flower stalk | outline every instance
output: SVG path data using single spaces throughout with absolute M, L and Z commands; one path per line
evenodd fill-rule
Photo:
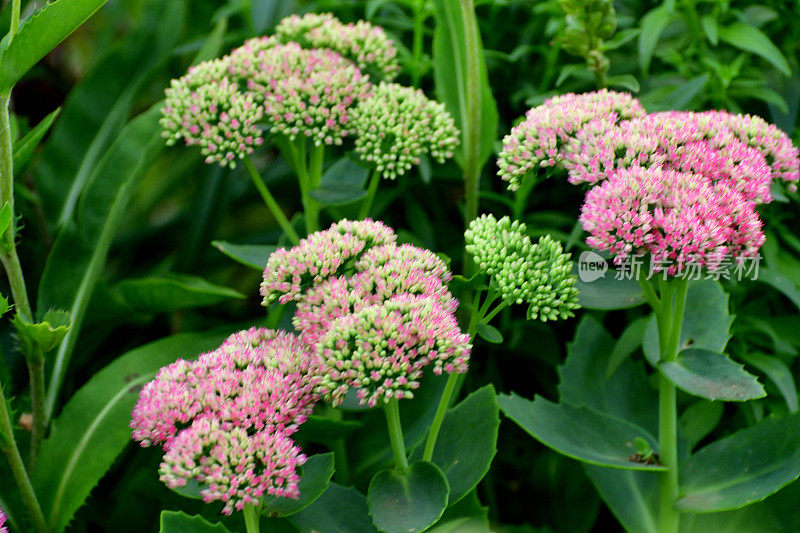
M 259 533 L 260 529 L 259 518 L 259 510 L 258 506 L 249 504 L 244 506 L 243 512 L 245 523 L 247 533 Z
M 299 243 L 299 237 L 280 207 L 270 192 L 251 159 L 250 157 L 243 159 L 244 165 L 256 188 L 276 221 L 294 244 Z
M 398 471 L 403 472 L 408 469 L 408 463 L 399 413 L 398 400 L 395 398 L 386 403 L 384 407 L 384 411 L 386 416 L 389 435 L 394 457 L 395 466 Z

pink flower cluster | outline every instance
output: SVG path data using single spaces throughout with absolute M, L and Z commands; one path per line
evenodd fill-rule
M 341 402 L 347 392 L 353 387 L 360 402 L 371 407 L 393 399 L 413 398 L 413 389 L 417 389 L 425 367 L 432 364 L 434 374 L 466 372 L 471 347 L 469 335 L 462 333 L 453 314 L 441 306 L 435 299 L 422 295 L 400 294 L 378 304 L 365 306 L 358 311 L 335 319 L 317 343 L 317 351 L 329 368 L 322 380 L 321 387 L 334 404 Z
M 8 531 L 7 527 L 4 527 L 7 518 L 5 514 L 1 508 L 0 511 L 0 533 L 8 533 Z
M 318 397 L 316 392 L 320 381 L 318 361 L 302 341 L 292 334 L 257 328 L 231 335 L 218 349 L 202 355 L 194 362 L 180 360 L 160 370 L 155 379 L 144 386 L 132 414 L 133 438 L 145 446 L 161 444 L 166 452 L 161 467 L 161 480 L 171 488 L 183 487 L 192 479 L 201 484 L 204 502 L 220 500 L 225 504 L 223 512 L 229 514 L 234 509 L 241 510 L 245 504 L 257 502 L 263 494 L 298 498 L 298 477 L 294 469 L 305 461 L 305 457 L 289 438 L 310 413 Z
M 323 369 L 319 392 L 335 404 L 341 402 L 347 391 L 354 389 L 360 402 L 372 406 L 391 399 L 411 397 L 425 366 L 432 366 L 434 373 L 465 372 L 470 351 L 469 336 L 461 334 L 453 314 L 458 304 L 445 284 L 453 278 L 443 260 L 431 252 L 408 244 L 396 245 L 394 232 L 383 224 L 369 220 L 358 222 L 343 220 L 324 231 L 314 233 L 290 250 L 282 249 L 272 254 L 265 269 L 262 290 L 265 305 L 275 300 L 280 302 L 297 301 L 293 323 L 304 342 L 316 353 Z
M 361 70 L 390 81 L 399 73 L 400 69 L 397 56 L 397 49 L 394 44 L 386 35 L 383 29 L 361 20 L 356 23 L 344 24 L 329 13 L 316 14 L 310 13 L 302 16 L 292 15 L 282 20 L 276 28 L 275 35 L 281 42 L 296 42 L 306 48 L 328 48 L 354 62 Z
M 510 134 L 503 139 L 503 148 L 498 157 L 499 176 L 509 182 L 508 189 L 517 190 L 528 172 L 537 172 L 539 168 L 563 166 L 564 150 L 571 138 L 575 135 L 589 122 L 595 121 L 603 125 L 613 126 L 623 120 L 644 116 L 646 112 L 639 102 L 628 94 L 604 90 L 583 94 L 570 93 L 556 96 L 527 112 L 525 120 L 511 130 Z
M 372 247 L 392 243 L 397 239 L 393 230 L 380 222 L 369 219 L 362 221 L 352 221 L 344 219 L 332 225 L 328 230 L 315 232 L 290 249 L 281 248 L 271 254 L 265 268 L 261 289 L 264 306 L 276 301 L 283 303 L 300 299 L 305 290 L 329 277 L 337 274 L 364 252 Z
M 711 179 L 728 183 L 733 189 L 742 191 L 747 198 L 758 203 L 766 203 L 772 200 L 770 189 L 773 179 L 773 173 L 763 152 L 753 146 L 726 126 L 726 122 L 708 113 L 676 112 L 664 112 L 626 121 L 613 128 L 598 122 L 589 123 L 571 140 L 566 152 L 565 165 L 569 172 L 569 182 L 595 184 L 610 175 L 616 169 L 634 166 L 658 166 L 679 171 L 699 173 Z M 780 176 L 790 176 L 788 172 Z
M 610 251 L 619 265 L 631 254 L 650 254 L 657 270 L 663 268 L 671 275 L 681 274 L 690 263 L 714 270 L 727 254 L 740 259 L 753 256 L 765 241 L 760 219 L 755 211 L 755 204 L 724 182 L 716 182 L 699 174 L 679 172 L 653 167 L 646 168 L 634 166 L 616 172 L 587 193 L 580 217 L 581 224 L 588 233 L 587 244 L 597 249 Z

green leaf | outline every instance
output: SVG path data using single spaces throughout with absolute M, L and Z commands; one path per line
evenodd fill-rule
M 575 407 L 566 403 L 556 404 L 537 396 L 533 402 L 515 395 L 499 395 L 498 402 L 505 415 L 513 420 L 528 433 L 547 446 L 569 457 L 586 463 L 624 469 L 656 471 L 665 469 L 661 465 L 640 463 L 633 458 L 636 452 L 634 444 L 636 438 L 643 438 L 653 449 L 657 449 L 657 440 L 644 429 L 632 423 L 586 407 Z
M 658 488 L 657 477 L 648 472 L 615 469 L 590 465 L 585 465 L 586 472 L 599 493 L 614 515 L 624 526 L 626 531 L 641 533 L 659 533 L 658 522 Z
M 144 0 L 140 7 L 141 16 L 128 36 L 111 44 L 91 69 L 70 92 L 63 106 L 61 118 L 54 125 L 51 133 L 44 144 L 33 175 L 48 221 L 63 225 L 73 218 L 77 204 L 100 159 L 128 121 L 136 99 L 148 80 L 171 59 L 169 52 L 182 36 L 186 13 L 186 1 Z
M 493 326 L 483 323 L 479 323 L 476 331 L 479 336 L 486 341 L 493 344 L 499 344 L 503 342 L 503 335 L 498 329 Z
M 363 425 L 363 421 L 349 420 L 336 420 L 320 415 L 310 415 L 307 419 L 300 427 L 296 435 L 297 440 L 302 441 L 307 441 L 324 444 L 330 444 L 338 439 L 347 437 Z
M 20 341 L 22 352 L 30 356 L 37 353 L 37 347 L 41 352 L 46 353 L 52 350 L 62 342 L 70 327 L 70 320 L 69 313 L 62 311 L 50 310 L 44 316 L 40 323 L 31 323 L 24 319 L 17 313 L 13 321 Z
M 168 277 L 160 278 L 146 278 L 121 281 L 115 285 L 114 291 L 130 308 L 139 313 L 159 313 L 212 305 L 228 299 L 245 299 L 244 295 L 232 289 L 212 284 L 202 278 L 196 276 L 172 274 Z
M 59 0 L 45 6 L 22 25 L 0 60 L 0 93 L 8 93 L 20 78 L 41 59 L 81 25 L 108 0 Z
M 766 392 L 755 376 L 745 371 L 743 366 L 732 361 L 727 355 L 699 348 L 692 348 L 683 351 L 677 356 L 677 360 L 668 362 L 662 361 L 658 362 L 658 370 L 679 388 L 688 393 L 711 400 L 738 401 L 746 401 L 766 396 Z
M 642 18 L 638 44 L 639 56 L 639 62 L 642 72 L 647 72 L 649 68 L 654 52 L 663 32 L 671 21 L 673 15 L 667 7 L 663 5 L 650 11 Z
M 42 138 L 46 135 L 54 121 L 62 109 L 59 107 L 44 118 L 29 132 L 25 136 L 14 143 L 13 150 L 13 166 L 15 174 L 18 174 L 25 165 Z
M 717 45 L 719 40 L 717 18 L 712 15 L 705 15 L 701 17 L 701 24 L 704 32 L 707 38 L 712 45 L 715 46 Z
M 91 180 L 82 197 L 82 208 L 77 227 L 71 224 L 62 228 L 49 255 L 39 288 L 38 309 L 61 308 L 70 309 L 72 327 L 59 347 L 55 358 L 46 405 L 48 417 L 54 410 L 57 394 L 93 292 L 105 264 L 106 258 L 117 231 L 123 220 L 128 202 L 141 176 L 163 147 L 158 120 L 160 108 L 155 106 L 129 123 L 95 169 Z
M 219 345 L 230 332 L 187 333 L 163 339 L 128 352 L 97 373 L 67 402 L 58 418 L 53 421 L 51 434 L 42 444 L 32 476 L 32 480 L 46 517 L 52 529 L 57 532 L 63 530 L 97 483 L 107 472 L 124 448 L 132 441 L 129 427 L 130 415 L 137 399 L 141 386 L 153 378 L 159 369 L 181 357 L 192 358 Z
M 212 524 L 199 515 L 191 516 L 180 511 L 165 511 L 161 511 L 160 524 L 160 533 L 226 533 L 230 531 L 222 524 L 218 523 Z
M 746 353 L 740 355 L 740 359 L 753 366 L 762 372 L 773 381 L 785 399 L 788 409 L 792 412 L 798 412 L 798 397 L 796 384 L 791 372 L 785 363 L 776 357 L 766 355 L 757 353 Z
M 212 241 L 211 244 L 224 254 L 236 261 L 244 265 L 259 271 L 263 271 L 270 255 L 279 248 L 273 245 L 242 245 L 234 244 L 223 241 Z
M 645 331 L 649 323 L 648 319 L 644 317 L 640 317 L 629 324 L 615 344 L 609 358 L 608 368 L 606 372 L 606 377 L 611 376 L 620 364 L 627 359 L 641 346 Z
M 467 87 L 466 66 L 466 34 L 461 11 L 462 3 L 458 0 L 434 0 L 433 4 L 436 23 L 433 39 L 433 49 L 434 81 L 437 98 L 451 114 L 462 135 L 462 141 L 456 158 L 463 163 L 463 151 L 468 144 L 466 96 Z M 492 95 L 479 32 L 477 37 L 480 62 L 481 93 L 480 146 L 477 157 L 479 165 L 483 166 L 493 152 L 499 118 L 495 101 Z
M 733 317 L 728 311 L 728 296 L 718 281 L 705 280 L 690 285 L 688 291 L 686 305 L 678 351 L 688 348 L 700 348 L 714 352 L 723 352 L 730 337 L 730 327 L 733 321 Z M 643 344 L 643 351 L 647 359 L 654 366 L 660 358 L 656 321 L 654 316 L 646 331 Z
M 419 461 L 409 465 L 408 469 L 402 473 L 392 469 L 382 470 L 374 476 L 368 488 L 367 503 L 375 526 L 386 533 L 407 533 L 423 531 L 437 521 L 442 515 L 448 503 L 449 488 L 446 477 L 437 466 L 429 462 Z
M 320 533 L 378 533 L 368 515 L 368 509 L 365 497 L 353 487 L 343 487 L 332 482 L 325 492 L 312 504 L 296 514 L 291 516 L 289 520 L 302 531 L 314 531 Z
M 609 87 L 621 88 L 633 93 L 638 93 L 640 89 L 640 85 L 638 79 L 631 74 L 623 74 L 609 77 L 607 81 Z
M 719 39 L 737 48 L 760 56 L 770 62 L 780 71 L 787 76 L 791 76 L 791 70 L 787 60 L 781 52 L 763 32 L 753 26 L 739 22 L 737 22 L 725 27 L 719 28 Z
M 579 262 L 573 266 L 573 272 L 576 276 L 576 286 L 579 291 L 579 303 L 583 308 L 597 310 L 606 310 L 625 309 L 639 306 L 645 302 L 644 294 L 638 282 L 634 279 L 617 279 L 613 271 L 608 271 L 601 277 L 584 281 L 579 274 Z
M 700 400 L 685 410 L 681 415 L 679 419 L 679 425 L 680 433 L 689 443 L 691 449 L 716 428 L 720 421 L 724 410 L 724 404 L 721 402 Z
M 302 469 L 299 485 L 299 499 L 294 499 L 283 497 L 265 496 L 262 503 L 261 511 L 263 515 L 270 517 L 284 517 L 297 513 L 311 504 L 325 492 L 329 485 L 334 472 L 334 453 L 325 453 L 312 456 L 308 458 Z
M 449 505 L 453 505 L 472 491 L 488 472 L 496 451 L 498 431 L 500 425 L 499 410 L 493 387 L 488 385 L 472 393 L 456 406 L 447 410 L 435 446 L 432 460 L 446 475 L 450 488 Z M 424 444 L 417 447 L 411 455 L 412 459 L 421 459 L 424 449 Z
M 0 237 L 3 236 L 10 226 L 11 224 L 13 214 L 10 203 L 7 200 L 0 209 Z
M 11 308 L 12 307 L 6 297 L 0 294 L 0 316 L 2 316 L 6 314 Z
M 800 414 L 793 414 L 783 418 L 770 418 L 713 443 L 694 454 L 687 462 L 681 471 L 682 485 L 676 507 L 684 512 L 711 512 L 734 509 L 762 500 L 800 476 Z
M 370 170 L 357 164 L 347 157 L 343 157 L 329 168 L 323 175 L 317 188 L 309 192 L 310 196 L 322 204 L 330 206 L 345 205 L 359 200 L 367 196 L 364 188 Z
M 223 46 L 225 34 L 228 28 L 228 18 L 224 16 L 217 21 L 215 26 L 203 43 L 192 63 L 193 65 L 216 58 L 219 54 Z

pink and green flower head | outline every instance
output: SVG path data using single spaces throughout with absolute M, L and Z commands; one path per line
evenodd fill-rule
M 471 348 L 470 337 L 462 333 L 454 316 L 433 299 L 425 296 L 402 294 L 382 303 L 366 306 L 358 311 L 333 320 L 317 344 L 317 351 L 327 369 L 323 376 L 320 391 L 335 405 L 341 402 L 349 390 L 354 390 L 360 403 L 371 407 L 395 399 L 412 398 L 426 367 L 431 367 L 434 374 L 466 372 Z
M 362 254 L 374 247 L 392 243 L 397 239 L 392 229 L 380 222 L 368 219 L 361 221 L 352 221 L 345 219 L 332 225 L 329 229 L 313 233 L 291 249 L 280 248 L 271 255 L 265 268 L 261 285 L 264 306 L 274 302 L 285 303 L 301 299 L 306 290 L 332 276 L 336 276 L 347 269 L 351 269 Z
M 5 525 L 7 518 L 5 514 L 1 508 L 0 509 L 0 533 L 8 533 L 8 529 Z
M 194 362 L 180 360 L 160 370 L 155 379 L 143 387 L 132 415 L 133 438 L 145 446 L 161 443 L 167 450 L 175 438 L 198 417 L 213 416 L 226 425 L 255 431 L 276 430 L 288 435 L 294 432 L 310 413 L 317 398 L 315 391 L 319 380 L 319 370 L 317 358 L 295 335 L 261 328 L 254 328 L 231 336 L 216 350 L 202 355 Z
M 361 20 L 355 23 L 344 24 L 330 13 L 315 14 L 311 13 L 301 16 L 295 14 L 283 19 L 276 28 L 275 37 L 282 43 L 295 42 L 305 48 L 326 48 L 334 51 L 353 62 L 363 71 L 378 79 L 390 81 L 396 77 L 400 70 L 395 44 L 386 35 L 382 28 Z
M 401 294 L 425 296 L 434 300 L 446 311 L 454 312 L 459 302 L 452 296 L 446 284 L 452 277 L 444 262 L 432 252 L 406 244 L 399 246 L 389 244 L 369 250 L 356 263 L 356 271 L 353 275 L 330 278 L 310 289 L 298 303 L 293 322 L 296 330 L 300 331 L 301 338 L 310 346 L 315 346 L 319 339 L 336 319 L 359 311 L 367 306 L 381 303 Z
M 758 203 L 766 203 L 772 200 L 770 189 L 774 176 L 763 152 L 745 142 L 722 122 L 710 114 L 686 112 L 663 112 L 622 122 L 617 126 L 594 122 L 589 123 L 571 140 L 565 156 L 565 165 L 569 171 L 569 181 L 574 184 L 583 183 L 596 184 L 620 168 L 658 166 L 666 170 L 701 174 L 712 180 L 726 183 L 730 188 L 740 191 L 747 198 Z
M 541 168 L 564 166 L 564 151 L 571 138 L 579 132 L 584 125 L 591 121 L 596 121 L 601 124 L 612 126 L 624 120 L 645 115 L 645 110 L 638 101 L 629 94 L 603 90 L 582 94 L 571 93 L 555 96 L 527 112 L 525 120 L 513 128 L 503 140 L 503 148 L 498 157 L 499 176 L 509 183 L 508 188 L 513 191 L 518 189 L 526 175 L 539 173 Z
M 177 80 L 172 80 L 171 85 L 167 90 L 161 121 L 162 133 L 168 145 L 172 145 L 182 139 L 187 146 L 199 146 L 207 164 L 217 162 L 223 166 L 235 167 L 237 160 L 253 153 L 264 141 L 258 125 L 264 117 L 263 108 L 251 94 L 241 92 L 237 84 L 226 78 L 227 61 L 223 59 L 205 62 L 191 68 L 185 76 Z
M 306 458 L 292 440 L 280 431 L 268 430 L 253 431 L 230 424 L 210 415 L 197 418 L 175 438 L 163 458 L 160 469 L 160 479 L 169 487 L 175 489 L 184 487 L 190 482 L 197 482 L 201 488 L 200 493 L 205 504 L 220 501 L 224 503 L 223 514 L 230 514 L 235 510 L 240 511 L 247 505 L 259 505 L 265 496 L 277 496 L 297 499 L 299 495 L 297 467 L 305 462 Z
M 755 210 L 755 203 L 724 182 L 715 182 L 702 175 L 655 168 L 630 167 L 619 171 L 588 191 L 581 213 L 580 222 L 589 235 L 586 243 L 597 249 L 609 252 L 618 265 L 633 255 L 649 255 L 654 269 L 672 275 L 680 275 L 691 263 L 714 271 L 726 257 L 738 261 L 755 255 L 765 240 L 760 220 Z
M 507 303 L 528 304 L 528 318 L 545 321 L 563 319 L 574 316 L 574 310 L 578 308 L 578 290 L 575 286 L 576 279 L 572 273 L 570 254 L 564 253 L 561 244 L 548 236 L 541 237 L 537 243 L 532 243 L 524 223 L 505 217 L 498 220 L 491 214 L 485 214 L 471 222 L 465 234 L 466 249 L 473 257 L 480 270 L 489 276 L 492 286 Z
M 263 48 L 254 47 L 257 51 L 254 55 L 234 54 L 236 62 L 231 62 L 230 70 L 238 77 L 246 81 L 246 87 L 263 106 L 265 119 L 274 132 L 285 136 L 292 140 L 299 136 L 308 138 L 317 145 L 337 145 L 342 143 L 344 138 L 355 132 L 350 122 L 353 108 L 362 99 L 368 97 L 370 86 L 369 77 L 361 73 L 357 66 L 337 53 L 327 49 L 303 49 L 295 42 Z
M 421 90 L 390 83 L 381 82 L 373 91 L 370 97 L 359 102 L 353 113 L 353 124 L 357 134 L 355 146 L 362 159 L 374 165 L 376 169 L 384 178 L 393 179 L 420 164 L 422 155 L 428 155 L 441 164 L 446 160 L 453 157 L 455 147 L 459 144 L 459 133 L 450 114 L 445 109 L 443 104 L 428 99 Z

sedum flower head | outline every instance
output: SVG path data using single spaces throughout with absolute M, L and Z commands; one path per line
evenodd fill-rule
M 327 230 L 314 232 L 291 249 L 280 248 L 271 255 L 264 270 L 261 292 L 264 306 L 276 300 L 281 303 L 301 299 L 304 291 L 327 278 L 335 275 L 358 259 L 363 253 L 373 247 L 393 243 L 396 238 L 394 231 L 382 223 L 368 219 L 361 221 L 352 221 L 345 219 L 334 224 Z
M 588 123 L 571 141 L 565 156 L 565 165 L 569 171 L 569 181 L 574 184 L 581 183 L 597 184 L 618 169 L 636 166 L 656 166 L 677 171 L 701 174 L 715 181 L 725 182 L 728 186 L 743 193 L 745 197 L 758 203 L 771 202 L 772 172 L 763 154 L 757 149 L 745 143 L 722 123 L 709 114 L 686 112 L 664 112 L 630 120 L 613 127 L 599 122 Z
M 292 15 L 283 19 L 276 28 L 275 38 L 284 43 L 295 42 L 306 48 L 328 48 L 354 62 L 361 70 L 379 78 L 391 81 L 400 71 L 397 55 L 397 49 L 382 28 L 361 20 L 356 23 L 344 24 L 329 13 L 318 14 L 310 13 L 303 16 Z
M 320 388 L 333 404 L 339 404 L 349 389 L 355 389 L 360 402 L 371 407 L 394 398 L 412 398 L 425 367 L 432 366 L 434 374 L 466 372 L 471 347 L 469 335 L 461 333 L 454 315 L 445 310 L 434 300 L 428 297 L 402 294 L 382 303 L 363 307 L 358 311 L 334 320 L 317 343 L 318 354 L 327 367 Z
M 194 362 L 180 360 L 161 369 L 154 380 L 146 384 L 141 391 L 132 415 L 133 438 L 145 446 L 162 443 L 166 450 L 178 434 L 198 417 L 213 416 L 228 426 L 257 430 L 277 430 L 289 435 L 307 418 L 317 398 L 314 392 L 318 381 L 316 360 L 299 338 L 289 333 L 256 328 L 231 335 L 218 349 L 202 355 Z
M 200 493 L 204 502 L 223 501 L 223 514 L 230 514 L 234 509 L 241 511 L 246 504 L 258 505 L 264 495 L 285 497 L 297 499 L 299 495 L 297 467 L 305 462 L 306 458 L 288 436 L 278 431 L 263 430 L 252 433 L 243 427 L 230 427 L 228 423 L 211 416 L 194 419 L 191 425 L 177 436 L 165 454 L 160 469 L 160 479 L 170 488 L 180 488 L 192 480 L 198 482 L 202 488 Z
M 582 94 L 571 93 L 555 96 L 527 112 L 525 120 L 512 129 L 503 141 L 503 148 L 498 157 L 499 175 L 507 182 L 509 190 L 517 190 L 526 174 L 530 172 L 537 172 L 539 168 L 564 166 L 564 149 L 571 138 L 588 122 L 595 121 L 601 124 L 612 126 L 624 120 L 645 115 L 645 110 L 638 101 L 629 94 L 603 90 Z
M 740 259 L 754 256 L 765 240 L 754 203 L 724 182 L 715 182 L 701 175 L 656 168 L 631 167 L 617 172 L 587 193 L 579 221 L 589 234 L 586 243 L 597 249 L 609 251 L 619 265 L 631 254 L 650 254 L 655 270 L 665 270 L 669 274 L 680 274 L 690 262 L 711 269 L 718 268 L 725 256 Z
M 421 155 L 428 154 L 440 163 L 453 156 L 454 149 L 459 143 L 459 133 L 450 114 L 446 111 L 443 104 L 428 99 L 421 90 L 390 83 L 381 82 L 370 97 L 359 102 L 353 113 L 353 127 L 358 133 L 355 143 L 357 151 L 365 161 L 375 164 L 377 170 L 384 178 L 393 179 L 419 164 Z
M 263 137 L 257 125 L 263 118 L 263 110 L 252 94 L 240 92 L 238 85 L 226 78 L 227 60 L 215 60 L 202 63 L 191 68 L 187 74 L 178 80 L 172 80 L 170 87 L 166 90 L 166 97 L 161 120 L 162 134 L 169 146 L 181 139 L 189 146 L 199 146 L 207 163 L 235 166 L 237 160 L 253 153 L 254 149 L 263 143 Z
M 7 527 L 4 527 L 7 518 L 5 514 L 1 508 L 0 509 L 0 533 L 8 533 L 8 531 Z
M 498 220 L 490 214 L 485 214 L 471 222 L 465 234 L 466 248 L 482 271 L 489 275 L 492 285 L 508 303 L 528 303 L 528 318 L 546 321 L 571 317 L 578 306 L 578 295 L 569 254 L 564 253 L 561 244 L 547 235 L 534 244 L 529 238 L 525 224 L 505 217 Z
M 454 312 L 458 304 L 445 284 L 453 277 L 442 260 L 429 251 L 406 244 L 400 246 L 389 244 L 368 250 L 355 264 L 356 272 L 352 275 L 331 278 L 311 288 L 298 303 L 292 323 L 309 346 L 315 346 L 322 335 L 337 318 L 359 311 L 366 306 L 379 304 L 401 294 L 425 296 L 434 300 L 447 312 Z

